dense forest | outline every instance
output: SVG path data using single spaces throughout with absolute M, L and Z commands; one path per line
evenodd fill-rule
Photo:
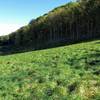
M 68 44 L 66 43 L 73 43 L 79 41 L 88 40 L 93 39 L 100 38 L 100 0 L 78 0 L 75 2 L 70 2 L 62 6 L 58 7 L 46 14 L 37 18 L 38 19 L 31 20 L 27 26 L 22 27 L 19 29 L 17 31 L 5 36 L 1 36 L 0 39 L 0 46 L 1 44 L 2 48 L 0 48 L 0 50 L 4 50 L 3 46 L 11 49 L 12 48 L 20 48 L 24 49 L 28 47 L 31 47 L 35 49 L 39 48 L 43 48 L 54 45 L 62 43 Z

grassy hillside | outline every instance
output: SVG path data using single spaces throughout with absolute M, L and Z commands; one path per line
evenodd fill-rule
M 100 40 L 96 41 L 84 43 L 83 43 L 67 46 L 56 48 L 38 51 L 29 52 L 25 53 L 11 55 L 5 56 L 0 56 L 0 100 L 100 100 Z

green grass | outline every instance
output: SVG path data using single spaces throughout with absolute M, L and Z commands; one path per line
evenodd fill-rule
M 4 56 L 0 56 L 0 100 L 100 100 L 100 40 L 96 40 L 98 41 L 94 41 L 85 43 L 75 44 L 73 45 L 56 48 L 38 51 L 16 54 Z

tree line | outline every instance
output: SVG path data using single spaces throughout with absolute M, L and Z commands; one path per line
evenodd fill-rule
M 58 43 L 58 44 L 62 42 L 68 43 L 78 41 L 84 40 L 97 38 L 100 37 L 100 0 L 78 0 L 75 2 L 71 2 L 57 8 L 49 12 L 49 13 L 39 17 L 37 19 L 31 20 L 29 24 L 10 34 L 9 35 L 0 37 L 0 45 L 3 46 L 7 45 L 8 46 L 12 46 L 19 47 L 24 46 L 22 47 L 32 46 L 35 48 L 39 46 L 43 46 L 51 44 Z

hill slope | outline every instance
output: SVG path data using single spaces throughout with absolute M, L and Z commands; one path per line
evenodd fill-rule
M 26 26 L 21 28 L 15 32 L 8 35 L 0 38 L 0 44 L 3 46 L 7 46 L 9 51 L 11 50 L 9 49 L 14 49 L 14 51 L 18 51 L 18 47 L 19 49 L 19 50 L 27 48 L 31 48 L 35 49 L 51 47 L 53 46 L 60 45 L 63 43 L 65 44 L 80 41 L 88 40 L 98 38 L 100 38 L 100 0 L 79 0 L 79 2 L 71 2 L 62 6 L 58 7 L 46 14 L 37 18 L 38 19 L 33 20 Z M 3 51 L 1 48 L 0 51 Z
M 17 54 L 6 56 L 0 56 L 0 100 L 33 100 L 34 97 L 34 100 L 99 100 L 100 98 L 100 40 L 96 41 L 72 45 L 58 48 L 57 48 L 45 50 L 29 52 L 27 53 Z

